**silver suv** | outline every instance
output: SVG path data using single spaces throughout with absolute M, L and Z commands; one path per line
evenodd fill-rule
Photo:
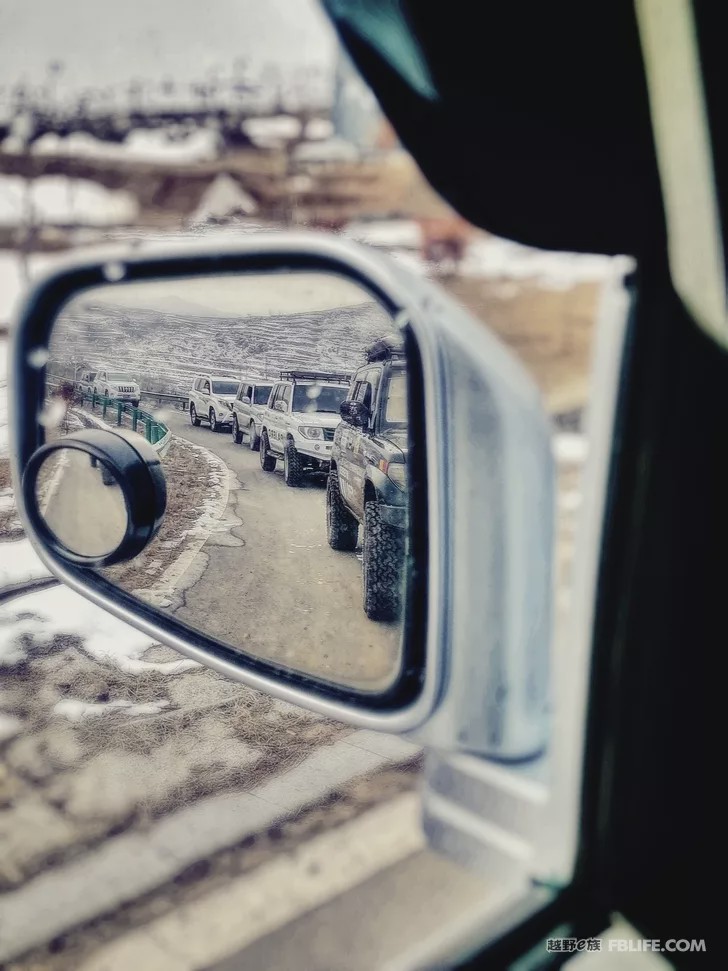
M 335 429 L 341 421 L 340 406 L 347 396 L 351 375 L 325 372 L 281 371 L 281 380 L 275 383 L 261 421 L 260 461 L 262 469 L 267 472 L 275 471 L 277 460 L 282 459 L 284 464 L 284 478 L 287 485 L 293 487 L 300 485 L 306 473 L 327 473 Z
M 243 377 L 233 404 L 232 419 L 232 436 L 235 444 L 241 444 L 245 436 L 251 450 L 258 451 L 260 442 L 260 433 L 262 425 L 262 415 L 267 406 L 272 387 L 271 383 L 259 382 Z
M 140 400 L 140 386 L 134 377 L 127 372 L 102 368 L 96 374 L 94 382 L 93 392 L 114 400 L 132 403 L 134 407 L 138 407 Z
M 199 426 L 202 420 L 208 421 L 212 431 L 218 431 L 231 426 L 233 403 L 239 387 L 239 379 L 235 377 L 213 377 L 209 375 L 200 375 L 194 380 L 192 389 L 189 396 L 189 410 L 190 420 L 193 425 Z

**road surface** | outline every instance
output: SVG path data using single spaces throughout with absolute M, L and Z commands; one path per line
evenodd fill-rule
M 229 532 L 212 534 L 203 548 L 199 561 L 189 572 L 200 577 L 186 589 L 175 616 L 239 649 L 342 683 L 380 692 L 398 672 L 401 640 L 399 625 L 370 622 L 362 610 L 360 554 L 331 551 L 326 538 L 325 507 L 325 481 L 312 479 L 299 488 L 287 487 L 281 472 L 267 473 L 261 469 L 258 452 L 252 452 L 246 443 L 235 445 L 229 432 L 212 433 L 206 425 L 192 426 L 186 413 L 176 412 L 164 417 L 172 432 L 217 454 L 236 475 L 241 488 L 232 490 L 227 515 L 239 522 Z

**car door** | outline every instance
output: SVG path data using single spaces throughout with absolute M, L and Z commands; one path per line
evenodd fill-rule
M 282 451 L 281 443 L 283 426 L 282 423 L 282 410 L 284 403 L 284 394 L 286 389 L 286 385 L 278 385 L 274 392 L 271 400 L 271 404 L 266 417 L 266 423 L 268 434 L 269 444 L 276 451 Z
M 201 392 L 200 411 L 205 417 L 209 417 L 209 412 L 211 401 L 211 383 L 209 379 L 203 379 L 201 383 Z
M 369 427 L 361 427 L 349 426 L 351 436 L 349 449 L 351 498 L 350 502 L 357 515 L 363 516 L 365 500 L 365 490 L 367 475 L 367 466 L 372 462 L 371 431 Z M 364 373 L 357 383 L 352 400 L 364 406 L 373 414 L 374 394 L 373 380 L 376 380 L 376 374 L 377 368 Z

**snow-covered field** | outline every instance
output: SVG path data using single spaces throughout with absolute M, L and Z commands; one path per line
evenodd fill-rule
M 73 363 L 83 361 L 91 366 L 104 364 L 139 376 L 143 388 L 187 393 L 195 375 L 203 373 L 257 377 L 276 377 L 282 368 L 350 371 L 363 362 L 364 347 L 392 328 L 391 320 L 379 306 L 372 302 L 324 311 L 284 315 L 210 316 L 203 311 L 169 312 L 135 309 L 95 303 L 91 294 L 83 309 L 69 309 L 55 328 L 51 348 L 51 364 L 55 373 L 72 374 Z

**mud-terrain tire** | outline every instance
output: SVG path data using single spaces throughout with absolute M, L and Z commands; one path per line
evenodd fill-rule
M 239 427 L 237 415 L 234 415 L 232 424 L 231 429 L 232 439 L 235 444 L 242 444 L 243 435 Z
M 266 472 L 274 472 L 276 465 L 276 457 L 268 454 L 269 444 L 269 440 L 265 429 L 262 433 L 260 447 L 260 451 L 259 455 L 261 468 Z
M 293 442 L 288 440 L 285 447 L 284 456 L 284 480 L 287 486 L 294 488 L 300 486 L 304 476 L 303 465 L 301 458 Z
M 194 403 L 190 403 L 189 410 L 191 424 L 196 427 L 200 426 L 201 420 L 198 416 L 196 410 Z
M 356 549 L 358 537 L 358 522 L 346 507 L 341 496 L 337 471 L 331 470 L 327 478 L 326 501 L 326 513 L 327 535 L 329 546 L 334 550 L 351 552 Z
M 362 583 L 364 612 L 369 619 L 375 621 L 394 621 L 399 617 L 401 602 L 401 574 L 404 548 L 403 544 L 404 538 L 402 532 L 382 521 L 376 500 L 372 499 L 365 503 Z
M 260 447 L 260 437 L 256 433 L 255 427 L 255 423 L 251 422 L 248 429 L 249 441 L 249 446 L 252 451 L 258 451 Z
M 138 409 L 140 404 L 140 400 L 138 399 L 132 401 L 132 405 L 133 407 Z
M 217 419 L 216 414 L 213 408 L 210 408 L 209 413 L 209 419 L 210 429 L 213 433 L 217 433 L 220 428 L 220 424 Z

